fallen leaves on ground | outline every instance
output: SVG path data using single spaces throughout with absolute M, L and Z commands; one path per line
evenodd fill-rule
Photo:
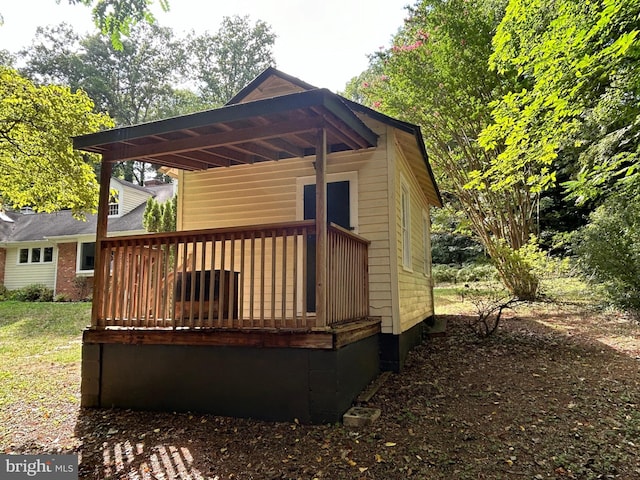
M 56 403 L 54 413 L 34 428 L 29 413 L 32 408 L 51 410 L 39 400 L 16 406 L 17 416 L 3 414 L 2 451 L 10 453 L 77 452 L 81 455 L 80 478 L 109 478 L 296 479 L 498 479 L 502 478 L 561 479 L 640 479 L 640 328 L 626 319 L 589 312 L 543 308 L 505 321 L 493 337 L 481 341 L 467 331 L 464 316 L 448 316 L 448 336 L 429 339 L 411 352 L 403 372 L 392 375 L 368 405 L 382 409 L 382 416 L 371 426 L 353 430 L 339 425 L 302 425 L 298 422 L 274 423 L 190 413 L 165 413 L 79 409 L 76 399 Z

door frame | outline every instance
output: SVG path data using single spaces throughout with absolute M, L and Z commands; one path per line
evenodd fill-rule
M 326 175 L 327 183 L 331 183 L 345 181 L 349 181 L 349 188 L 350 218 L 352 231 L 357 234 L 359 230 L 358 213 L 358 171 L 347 171 L 349 172 L 334 173 Z M 316 183 L 316 176 L 296 177 L 296 220 L 304 220 L 304 186 Z
M 352 230 L 355 234 L 359 232 L 358 206 L 358 171 L 348 171 L 337 173 L 327 173 L 326 178 L 327 184 L 335 182 L 349 181 L 349 197 L 350 219 Z M 304 185 L 316 184 L 316 176 L 296 177 L 296 220 L 304 220 Z M 302 278 L 302 239 L 298 239 L 298 269 L 299 267 L 297 287 L 298 291 L 302 292 L 303 281 Z M 298 295 L 297 315 L 302 315 L 302 295 Z M 313 315 L 316 312 L 306 312 Z

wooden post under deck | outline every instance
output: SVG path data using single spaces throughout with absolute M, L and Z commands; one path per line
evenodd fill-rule
M 316 230 L 316 327 L 325 327 L 327 324 L 327 212 L 326 157 L 327 151 L 326 142 L 327 140 L 326 131 L 324 128 L 319 130 L 316 143 Z
M 101 251 L 101 242 L 107 236 L 110 187 L 110 182 L 112 171 L 112 162 L 102 162 L 100 173 L 100 187 L 98 211 L 95 248 L 94 274 L 93 297 L 91 321 L 91 327 L 98 327 L 99 310 L 102 303 L 102 296 L 104 292 L 104 280 L 103 275 L 99 274 L 103 268 L 103 261 Z

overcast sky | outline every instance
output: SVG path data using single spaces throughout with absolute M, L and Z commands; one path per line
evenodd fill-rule
M 321 1 L 301 0 L 169 0 L 171 8 L 169 13 L 158 12 L 156 16 L 160 25 L 172 27 L 177 34 L 193 30 L 199 33 L 206 31 L 215 32 L 219 27 L 222 17 L 237 14 L 250 16 L 253 22 L 260 18 L 269 24 L 278 37 L 274 49 L 277 68 L 313 85 L 335 91 L 342 90 L 348 80 L 362 72 L 368 65 L 367 55 L 376 51 L 382 46 L 388 46 L 392 36 L 402 24 L 406 14 L 405 5 L 415 2 L 408 0 L 325 0 Z M 70 6 L 67 0 L 61 0 L 59 5 L 53 0 L 1 0 L 0 13 L 4 18 L 4 25 L 0 27 L 0 47 L 14 52 L 31 44 L 37 26 L 54 25 L 64 21 L 71 24 L 80 34 L 93 31 L 90 10 L 80 5 Z

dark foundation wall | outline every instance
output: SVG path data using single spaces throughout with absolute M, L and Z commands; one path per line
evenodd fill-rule
M 339 421 L 356 396 L 379 372 L 378 336 L 374 335 L 336 350 L 168 345 L 85 344 L 83 348 L 82 397 L 84 406 L 114 407 L 155 410 L 207 412 L 220 415 L 258 418 L 267 420 L 290 421 L 296 419 L 306 423 L 322 423 Z
M 433 317 L 429 317 L 406 331 L 399 335 L 380 333 L 380 366 L 382 371 L 388 371 L 397 372 L 401 371 L 405 363 L 408 354 L 410 350 L 421 343 L 423 339 L 429 332 L 430 327 L 433 323 Z

